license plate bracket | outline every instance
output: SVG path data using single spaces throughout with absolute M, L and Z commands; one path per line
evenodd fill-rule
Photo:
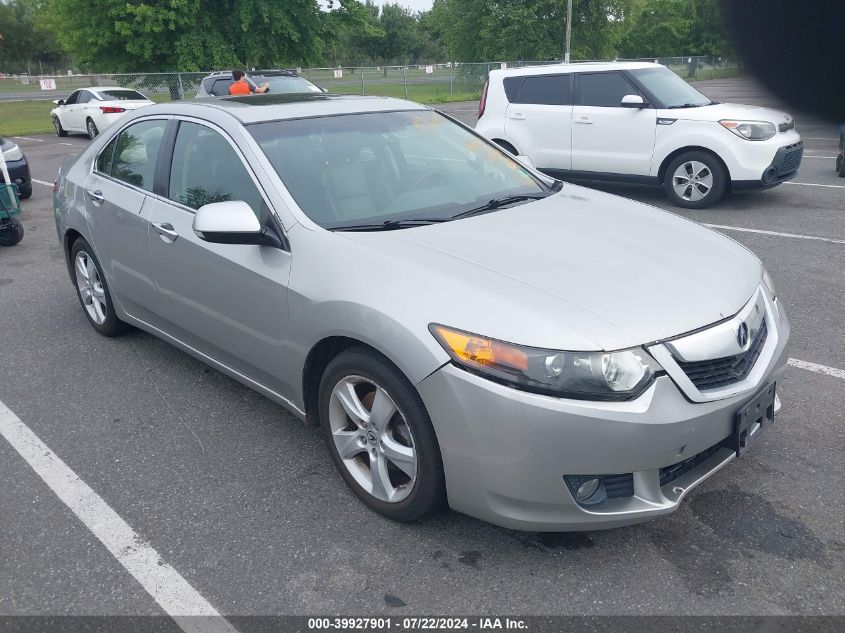
M 731 443 L 738 457 L 742 456 L 745 452 L 763 433 L 767 428 L 773 424 L 775 416 L 774 410 L 775 406 L 776 382 L 768 386 L 743 407 L 737 411 Z

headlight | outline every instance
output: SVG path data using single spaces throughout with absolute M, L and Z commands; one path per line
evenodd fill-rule
M 429 329 L 455 363 L 468 370 L 498 382 L 529 391 L 573 399 L 613 401 L 629 400 L 639 395 L 653 382 L 656 372 L 663 368 L 641 348 L 614 352 L 569 352 L 522 346 L 491 339 L 433 323 Z
M 769 122 L 757 121 L 725 120 L 718 121 L 721 125 L 735 134 L 747 140 L 755 140 L 757 141 L 770 139 L 775 135 L 777 130 L 774 124 Z
M 773 301 L 777 298 L 774 284 L 768 272 L 764 268 L 763 270 L 762 279 L 763 283 L 769 292 Z
M 17 161 L 23 159 L 24 154 L 17 144 L 13 144 L 9 149 L 3 150 L 3 155 L 6 161 Z

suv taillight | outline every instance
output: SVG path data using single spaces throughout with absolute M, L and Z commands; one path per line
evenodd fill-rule
M 479 104 L 478 117 L 480 119 L 483 115 L 485 110 L 489 80 L 484 83 L 482 90 Z

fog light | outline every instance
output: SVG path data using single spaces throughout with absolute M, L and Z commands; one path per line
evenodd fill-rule
M 590 479 L 580 485 L 576 493 L 576 501 L 586 501 L 595 494 L 601 482 L 597 477 L 593 479 Z

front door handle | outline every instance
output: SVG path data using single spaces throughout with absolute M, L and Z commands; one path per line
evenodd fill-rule
M 100 206 L 104 201 L 104 196 L 100 190 L 96 190 L 92 191 L 90 190 L 86 190 L 87 194 L 94 204 Z
M 573 122 L 580 124 L 593 124 L 594 120 L 591 118 L 587 116 L 580 116 Z
M 525 120 L 526 118 L 524 114 L 522 113 L 510 113 L 512 114 L 508 114 L 508 118 L 509 118 L 513 120 Z
M 170 223 L 157 223 L 153 222 L 152 226 L 156 232 L 160 235 L 163 241 L 171 243 L 178 238 L 178 234 Z

